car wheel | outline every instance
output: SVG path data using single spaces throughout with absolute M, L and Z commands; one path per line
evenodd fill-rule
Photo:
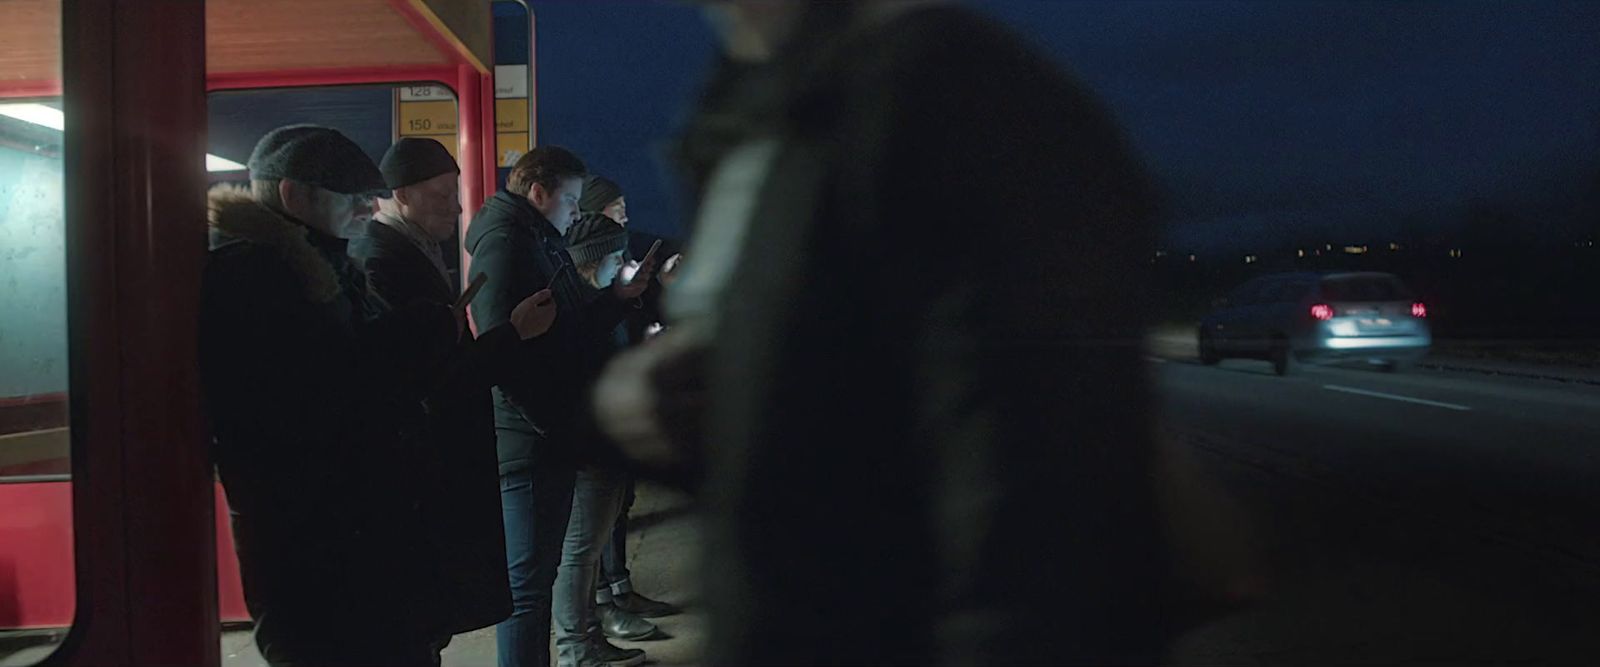
M 1213 366 L 1220 363 L 1221 357 L 1210 334 L 1202 330 L 1198 337 L 1198 353 L 1200 364 L 1208 366 Z
M 1289 374 L 1293 365 L 1293 352 L 1288 340 L 1281 338 L 1275 338 L 1272 342 L 1269 354 L 1269 358 L 1272 364 L 1274 372 L 1279 376 L 1285 376 Z

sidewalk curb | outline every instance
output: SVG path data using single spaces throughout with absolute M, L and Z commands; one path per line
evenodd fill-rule
M 1474 373 L 1478 374 L 1559 382 L 1569 384 L 1579 384 L 1595 386 L 1600 386 L 1600 378 L 1585 378 L 1568 375 L 1559 375 L 1529 371 L 1521 371 L 1489 368 L 1485 367 L 1426 361 L 1416 364 L 1420 368 L 1453 372 Z

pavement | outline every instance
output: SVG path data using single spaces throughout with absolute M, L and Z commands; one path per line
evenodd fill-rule
M 667 666 L 699 664 L 705 633 L 705 615 L 699 604 L 699 592 L 696 584 L 700 523 L 691 511 L 689 498 L 663 487 L 641 484 L 631 516 L 628 552 L 629 566 L 637 590 L 650 597 L 672 603 L 685 610 L 683 614 L 654 620 L 666 638 L 643 642 L 612 642 L 619 646 L 646 650 L 649 664 Z M 441 654 L 443 667 L 492 667 L 496 664 L 495 629 L 490 627 L 456 636 Z M 222 640 L 222 666 L 227 667 L 267 667 L 255 647 L 249 629 L 234 629 L 224 633 Z

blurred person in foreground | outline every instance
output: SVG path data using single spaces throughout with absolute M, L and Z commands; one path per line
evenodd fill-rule
M 1155 195 L 1147 175 L 1109 114 L 1077 83 L 1007 30 L 960 7 L 924 2 L 705 2 L 726 49 L 679 146 L 698 204 L 689 263 L 666 298 L 672 329 L 613 362 L 597 393 L 598 409 L 612 437 L 665 478 L 696 489 L 708 515 L 705 551 L 711 664 L 1147 664 L 1157 661 L 1180 626 L 1183 598 L 1158 501 L 1151 392 L 1142 346 Z

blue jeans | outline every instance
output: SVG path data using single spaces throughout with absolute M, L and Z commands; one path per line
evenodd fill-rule
M 576 471 L 570 466 L 541 462 L 526 470 L 502 475 L 500 480 L 502 508 L 505 527 L 509 581 L 512 594 L 513 613 L 496 626 L 499 667 L 548 667 L 550 660 L 549 634 L 551 626 L 552 592 L 571 510 Z
M 624 595 L 633 591 L 630 572 L 627 566 L 626 549 L 628 530 L 628 517 L 635 500 L 635 478 L 630 474 L 624 473 L 626 477 L 624 495 L 620 506 L 611 537 L 602 553 L 600 575 L 597 580 L 596 593 L 596 603 L 610 603 L 614 595 Z
M 595 615 L 593 594 L 602 552 L 610 538 L 623 499 L 625 477 L 618 472 L 596 467 L 586 467 L 578 471 L 571 503 L 571 513 L 555 584 L 554 603 L 557 657 L 560 665 L 577 665 L 583 663 L 593 642 L 602 637 Z

